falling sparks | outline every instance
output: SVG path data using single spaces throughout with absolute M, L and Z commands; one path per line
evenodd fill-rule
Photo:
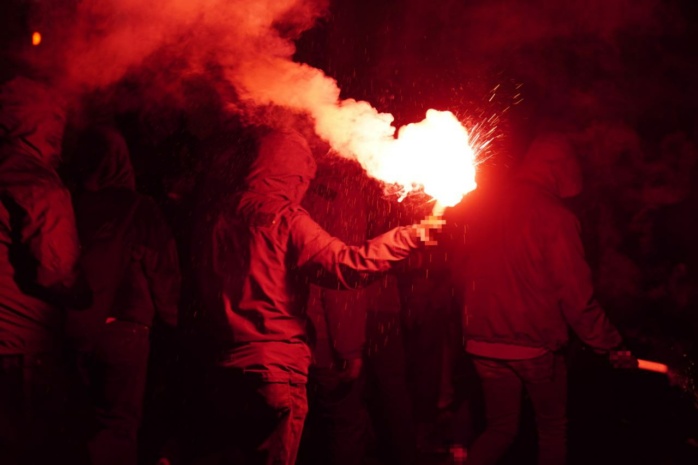
M 39 46 L 42 41 L 42 36 L 40 32 L 36 31 L 32 33 L 32 45 L 35 46 Z

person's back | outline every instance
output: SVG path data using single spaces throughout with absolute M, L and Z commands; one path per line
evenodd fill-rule
M 206 312 L 212 323 L 212 333 L 219 344 L 215 371 L 216 413 L 224 417 L 217 423 L 228 428 L 224 434 L 227 448 L 239 445 L 249 463 L 294 463 L 307 408 L 306 385 L 311 358 L 304 310 L 310 281 L 335 288 L 350 289 L 365 282 L 367 275 L 387 271 L 421 244 L 416 230 L 427 234 L 441 225 L 430 221 L 416 227 L 397 228 L 359 246 L 349 246 L 322 229 L 299 204 L 315 174 L 315 162 L 307 140 L 295 131 L 273 130 L 260 135 L 255 158 L 240 189 L 210 215 L 210 236 L 197 245 L 202 251 L 200 282 Z
M 565 206 L 560 198 L 579 193 L 578 167 L 562 168 L 567 162 L 562 142 L 544 140 L 531 148 L 537 155 L 529 155 L 518 176 L 508 186 L 479 191 L 469 200 L 460 273 L 462 286 L 465 290 L 464 327 L 470 350 L 480 342 L 509 344 L 528 348 L 555 351 L 564 346 L 568 339 L 568 325 L 588 344 L 594 347 L 613 347 L 620 342 L 618 334 L 610 324 L 595 300 L 590 269 L 586 262 L 579 232 L 579 221 Z
M 516 182 L 515 185 L 492 192 L 480 192 L 469 199 L 474 206 L 468 213 L 474 219 L 468 224 L 465 239 L 467 252 L 463 258 L 463 271 L 466 307 L 463 313 L 469 341 L 496 342 L 557 351 L 566 341 L 568 330 L 559 302 L 557 280 L 564 277 L 552 275 L 554 270 L 550 260 L 567 261 L 564 250 L 553 251 L 555 236 L 565 229 L 574 233 L 576 222 L 571 213 L 565 210 L 558 199 L 526 183 Z M 575 262 L 569 261 L 567 266 L 574 266 Z
M 534 141 L 515 180 L 506 186 L 484 189 L 469 198 L 464 213 L 463 243 L 457 272 L 464 293 L 463 324 L 467 352 L 471 355 L 483 385 L 487 423 L 486 430 L 473 444 L 468 457 L 468 464 L 495 464 L 517 435 L 521 392 L 524 387 L 532 401 L 537 422 L 539 446 L 539 464 L 563 464 L 566 456 L 566 371 L 564 358 L 560 351 L 568 342 L 569 327 L 586 343 L 598 351 L 608 351 L 621 344 L 621 338 L 595 299 L 590 270 L 585 260 L 577 219 L 562 203 L 562 198 L 578 194 L 581 189 L 581 174 L 570 145 L 562 136 L 548 135 Z
M 315 171 L 315 163 L 305 140 L 297 133 L 276 131 L 262 137 L 258 156 L 247 177 L 247 186 L 215 215 L 211 246 L 213 277 L 204 284 L 210 315 L 219 322 L 215 329 L 221 352 L 237 354 L 225 362 L 237 367 L 256 365 L 261 368 L 260 375 L 268 380 L 305 382 L 310 355 L 307 343 L 305 307 L 310 280 L 336 288 L 353 288 L 361 279 L 360 272 L 388 271 L 391 262 L 397 262 L 418 245 L 409 227 L 385 235 L 379 246 L 369 249 L 348 246 L 323 230 L 299 204 Z

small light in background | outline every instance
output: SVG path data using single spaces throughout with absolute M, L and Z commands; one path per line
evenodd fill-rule
M 42 41 L 42 37 L 40 33 L 38 32 L 34 32 L 32 35 L 32 43 L 34 46 L 38 46 L 41 42 Z

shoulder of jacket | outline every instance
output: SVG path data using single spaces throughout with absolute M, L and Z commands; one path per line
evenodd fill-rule
M 281 212 L 281 216 L 287 219 L 288 223 L 293 223 L 305 219 L 309 219 L 313 221 L 312 217 L 307 209 L 302 206 L 298 205 L 291 205 L 285 209 Z
M 304 207 L 297 205 L 290 206 L 281 213 L 278 220 L 280 224 L 292 231 L 301 228 L 305 232 L 307 232 L 314 229 L 314 227 L 321 228 L 317 222 L 312 217 L 308 211 Z

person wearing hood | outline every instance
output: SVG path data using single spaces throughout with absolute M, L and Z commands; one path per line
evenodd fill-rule
M 219 431 L 221 444 L 235 442 L 244 457 L 233 463 L 294 465 L 307 409 L 306 386 L 311 359 L 305 310 L 310 282 L 335 288 L 350 289 L 366 283 L 368 275 L 387 271 L 421 245 L 420 238 L 441 227 L 440 221 L 425 222 L 421 226 L 396 228 L 359 246 L 349 246 L 320 227 L 300 204 L 316 172 L 316 164 L 306 138 L 294 131 L 273 129 L 259 135 L 256 153 L 240 190 L 209 215 L 210 235 L 197 245 L 208 254 L 200 280 L 205 310 L 214 324 L 212 329 L 217 345 L 215 408 L 220 418 L 214 425 L 227 425 L 226 431 Z
M 79 372 L 93 404 L 95 429 L 89 432 L 88 449 L 91 465 L 117 464 L 126 465 L 137 463 L 137 435 L 140 422 L 150 346 L 150 330 L 156 319 L 173 328 L 177 323 L 180 286 L 180 270 L 174 238 L 162 212 L 153 199 L 136 192 L 134 175 L 126 142 L 116 130 L 106 127 L 89 127 L 79 135 L 73 160 L 79 189 L 75 201 L 76 222 L 83 250 L 80 261 L 94 292 L 94 304 L 85 312 L 70 312 L 66 324 L 66 332 L 76 355 Z
M 621 337 L 609 320 L 595 298 L 590 269 L 585 260 L 577 218 L 564 205 L 562 199 L 580 194 L 582 187 L 582 174 L 571 145 L 563 135 L 550 133 L 539 136 L 532 142 L 517 174 L 508 186 L 500 188 L 484 188 L 468 199 L 464 212 L 464 244 L 460 246 L 456 274 L 464 292 L 463 325 L 467 351 L 472 357 L 483 387 L 485 405 L 486 429 L 471 445 L 466 463 L 470 465 L 495 464 L 513 442 L 518 432 L 522 390 L 525 389 L 532 402 L 538 431 L 538 464 L 563 465 L 566 458 L 566 367 L 561 351 L 568 341 L 568 332 L 571 328 L 583 342 L 598 352 L 607 353 L 621 344 Z
M 38 81 L 24 77 L 16 77 L 0 86 L 0 462 L 12 464 L 28 453 L 34 460 L 39 453 L 52 454 L 53 448 L 37 446 L 45 439 L 56 434 L 51 429 L 55 424 L 47 421 L 46 415 L 55 415 L 63 401 L 49 398 L 53 395 L 60 397 L 59 381 L 61 369 L 62 322 L 65 307 L 84 308 L 90 305 L 91 293 L 76 267 L 80 250 L 70 194 L 55 171 L 60 158 L 65 119 L 64 106 L 53 90 Z

